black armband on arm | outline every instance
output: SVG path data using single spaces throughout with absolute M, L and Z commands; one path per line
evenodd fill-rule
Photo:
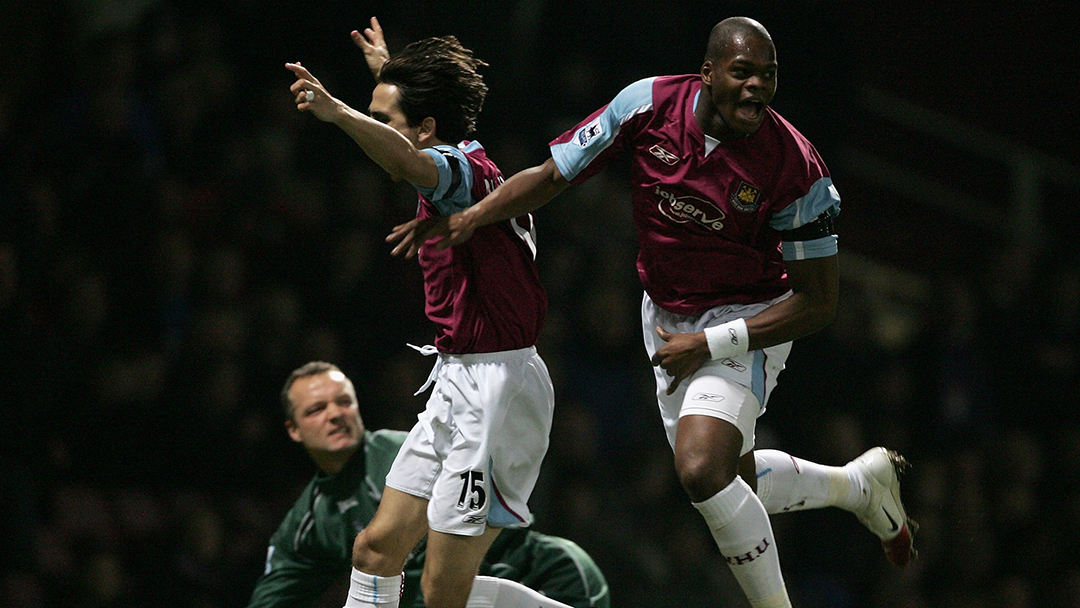
M 458 160 L 450 151 L 440 150 L 440 153 L 447 158 L 449 166 L 451 170 L 451 183 L 447 191 L 448 194 L 453 194 L 457 190 L 461 183 L 462 179 L 462 171 Z
M 788 242 L 797 241 L 809 241 L 829 236 L 835 234 L 832 218 L 826 212 L 813 221 L 798 228 L 793 229 L 780 232 L 781 239 Z

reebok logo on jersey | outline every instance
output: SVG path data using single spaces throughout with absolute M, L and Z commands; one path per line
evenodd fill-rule
M 668 151 L 657 144 L 649 148 L 649 152 L 666 164 L 671 166 L 677 163 L 679 159 L 676 155 Z
M 750 213 L 757 211 L 760 205 L 759 201 L 761 189 L 751 185 L 745 182 L 741 182 L 737 190 L 731 196 L 729 201 L 733 207 L 742 212 Z
M 701 392 L 703 393 L 698 393 L 693 396 L 691 400 L 703 401 L 716 402 L 720 402 L 724 400 L 724 396 L 716 394 Z
M 587 146 L 590 141 L 604 132 L 598 117 L 580 129 L 575 137 L 575 141 L 578 146 L 583 148 Z
M 723 211 L 712 202 L 694 196 L 685 196 L 677 197 L 673 194 L 658 187 L 654 191 L 660 197 L 659 210 L 667 218 L 677 223 L 684 223 L 693 222 L 709 230 L 718 232 L 724 228 L 723 221 L 726 217 Z

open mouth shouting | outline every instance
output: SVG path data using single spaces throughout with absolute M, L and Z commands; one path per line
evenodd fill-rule
M 766 104 L 758 98 L 749 98 L 738 102 L 735 108 L 735 118 L 740 122 L 755 126 L 759 124 L 764 119 Z

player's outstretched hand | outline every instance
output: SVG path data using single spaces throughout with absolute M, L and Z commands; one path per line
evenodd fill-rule
M 407 259 L 415 256 L 422 245 L 428 241 L 442 237 L 434 246 L 440 251 L 463 243 L 471 237 L 475 228 L 469 220 L 468 210 L 450 215 L 424 219 L 414 219 L 394 227 L 391 233 L 386 237 L 386 241 L 399 243 L 392 249 L 391 254 L 396 256 L 404 254 Z
M 672 333 L 659 326 L 655 329 L 659 337 L 666 342 L 654 355 L 651 361 L 653 365 L 658 366 L 673 377 L 666 391 L 668 395 L 673 394 L 681 382 L 696 372 L 710 357 L 707 340 L 702 332 L 692 334 L 682 333 Z
M 405 259 L 409 259 L 415 256 L 420 248 L 427 240 L 445 235 L 447 222 L 449 218 L 444 216 L 423 219 L 415 218 L 405 223 L 395 226 L 385 240 L 390 243 L 397 242 L 396 246 L 391 251 L 391 255 L 398 256 L 404 254 Z
M 383 65 L 390 57 L 388 48 L 385 42 L 383 31 L 376 17 L 372 16 L 370 21 L 371 27 L 365 29 L 362 33 L 356 30 L 352 31 L 350 35 L 354 43 L 363 50 L 367 64 L 374 77 L 377 81 Z
M 285 67 L 295 75 L 297 80 L 290 86 L 290 90 L 294 95 L 298 110 L 311 112 L 322 121 L 331 121 L 341 103 L 328 93 L 321 83 L 305 68 L 299 62 L 294 63 L 286 63 Z
M 436 244 L 437 249 L 442 250 L 461 244 L 468 240 L 476 229 L 476 227 L 472 221 L 475 216 L 476 207 L 471 207 L 462 212 L 455 213 L 447 217 L 447 222 L 441 232 L 437 234 L 425 235 L 425 241 L 437 235 L 445 236 L 444 238 Z

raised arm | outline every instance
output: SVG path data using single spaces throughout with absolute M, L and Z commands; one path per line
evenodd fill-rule
M 309 71 L 298 63 L 287 63 L 285 67 L 298 78 L 290 87 L 299 111 L 309 111 L 321 120 L 335 124 L 353 139 L 369 157 L 396 179 L 403 179 L 420 186 L 431 188 L 438 185 L 438 172 L 434 159 L 418 149 L 397 130 L 368 116 L 333 97 Z
M 448 238 L 438 245 L 441 250 L 467 240 L 474 230 L 482 226 L 517 217 L 533 211 L 544 205 L 564 190 L 569 184 L 562 176 L 553 160 L 550 158 L 541 165 L 519 172 L 506 181 L 481 201 L 465 210 L 450 216 Z
M 351 32 L 351 39 L 364 53 L 367 64 L 374 78 L 378 81 L 382 66 L 390 57 L 381 26 L 377 18 L 373 16 L 370 21 L 371 27 L 365 29 L 362 34 L 356 30 Z
M 468 240 L 476 229 L 482 226 L 517 217 L 538 209 L 564 190 L 570 184 L 563 177 L 550 157 L 544 164 L 519 172 L 508 179 L 484 199 L 465 210 L 451 215 L 426 221 L 414 220 L 395 227 L 386 240 L 399 243 L 392 250 L 393 255 L 404 254 L 407 259 L 413 257 L 424 242 L 439 237 L 444 237 L 436 246 L 443 249 L 460 244 Z

